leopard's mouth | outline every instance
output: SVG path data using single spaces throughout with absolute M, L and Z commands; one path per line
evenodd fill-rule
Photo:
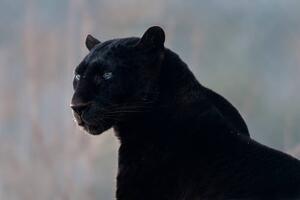
M 78 125 L 82 127 L 84 127 L 85 123 L 80 115 L 75 112 L 73 112 L 74 120 L 77 124 Z

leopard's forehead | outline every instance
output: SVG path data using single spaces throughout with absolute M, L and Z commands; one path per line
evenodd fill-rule
M 83 63 L 87 65 L 92 63 L 99 62 L 107 60 L 111 60 L 112 57 L 116 61 L 118 60 L 115 58 L 128 58 L 128 54 L 129 55 L 134 52 L 134 48 L 133 47 L 139 40 L 139 38 L 132 37 L 130 38 L 125 38 L 115 39 L 109 40 L 99 44 L 89 52 L 89 54 L 84 58 Z
M 132 48 L 139 40 L 139 38 L 136 38 L 132 37 L 130 38 L 122 38 L 109 40 L 99 44 L 93 49 L 92 50 L 89 54 L 92 57 L 100 53 L 104 54 L 106 53 L 115 52 L 132 49 Z
M 89 52 L 90 53 L 86 56 L 75 70 L 76 74 L 87 70 L 89 70 L 87 71 L 93 70 L 88 68 L 102 67 L 100 66 L 108 67 L 112 70 L 115 66 L 120 66 L 129 65 L 125 63 L 130 63 L 133 58 L 133 56 L 132 56 L 135 52 L 135 48 L 133 48 L 137 43 L 139 40 L 139 38 L 131 37 L 132 38 L 128 38 L 114 39 L 103 42 L 99 44 Z

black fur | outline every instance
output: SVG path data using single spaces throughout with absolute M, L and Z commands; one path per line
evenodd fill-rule
M 248 137 L 248 129 L 238 112 L 227 100 L 199 84 L 184 62 L 172 51 L 164 47 L 164 31 L 158 27 L 150 27 L 141 39 L 137 38 L 116 39 L 88 47 L 92 50 L 76 69 L 77 78 L 73 81 L 75 91 L 71 105 L 74 110 L 74 115 L 80 125 L 84 127 L 90 134 L 99 134 L 113 126 L 121 144 L 119 151 L 119 167 L 117 179 L 117 192 L 116 196 L 118 200 L 185 200 L 220 199 L 295 199 L 300 197 L 300 161 L 288 155 L 262 145 Z M 112 75 L 110 79 L 104 79 L 111 71 Z
M 228 123 L 228 125 L 235 129 L 239 133 L 250 137 L 248 128 L 245 122 L 240 114 L 236 108 L 228 101 L 223 97 L 210 89 L 203 86 L 202 91 L 203 93 L 210 102 L 218 109 L 220 113 Z

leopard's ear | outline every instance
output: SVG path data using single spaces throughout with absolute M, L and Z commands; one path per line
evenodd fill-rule
M 156 48 L 154 49 L 162 49 L 164 48 L 165 36 L 164 30 L 160 27 L 158 26 L 155 26 L 148 28 L 144 34 L 143 35 L 138 44 L 138 47 L 150 49 Z
M 88 34 L 85 41 L 86 46 L 88 50 L 90 50 L 96 45 L 100 43 L 100 41 L 92 36 L 93 35 Z

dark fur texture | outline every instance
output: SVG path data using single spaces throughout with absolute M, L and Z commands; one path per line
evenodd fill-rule
M 199 84 L 184 62 L 172 51 L 164 47 L 164 31 L 158 27 L 150 27 L 141 39 L 135 38 L 116 39 L 101 43 L 96 39 L 89 36 L 86 42 L 87 46 L 91 51 L 76 69 L 76 78 L 74 82 L 75 93 L 72 99 L 72 107 L 74 111 L 74 115 L 80 125 L 91 134 L 99 134 L 113 126 L 121 144 L 119 151 L 119 167 L 117 179 L 117 192 L 116 196 L 118 200 L 185 200 L 220 199 L 295 199 L 300 197 L 300 161 L 288 155 L 262 145 L 248 137 L 248 129 L 238 112 L 227 100 Z

